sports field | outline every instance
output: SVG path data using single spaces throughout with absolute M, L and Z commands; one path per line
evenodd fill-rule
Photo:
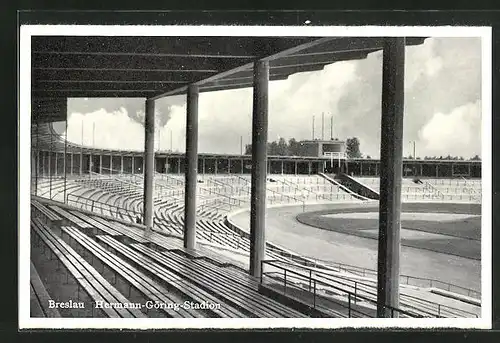
M 401 274 L 440 280 L 479 291 L 481 286 L 480 273 L 480 205 L 415 203 L 403 205 L 402 221 Z M 306 256 L 372 269 L 376 269 L 377 259 L 377 235 L 378 219 L 376 215 L 379 204 L 372 202 L 365 204 L 347 204 L 307 205 L 304 213 L 302 206 L 268 208 L 267 212 L 266 239 L 270 241 Z M 249 231 L 249 216 L 247 211 L 232 216 L 233 223 Z M 360 214 L 357 219 L 353 218 L 356 214 Z

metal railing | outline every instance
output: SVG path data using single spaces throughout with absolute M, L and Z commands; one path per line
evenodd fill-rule
M 377 278 L 377 271 L 372 269 L 331 261 L 315 258 L 297 255 L 286 251 L 274 246 L 267 244 L 265 249 L 273 252 L 278 255 L 286 258 L 294 262 L 304 266 L 316 268 L 323 268 L 338 272 L 348 273 L 362 277 Z M 424 288 L 432 287 L 463 295 L 477 299 L 481 299 L 481 292 L 476 290 L 457 285 L 447 282 L 435 279 L 400 274 L 400 284 Z
M 326 280 L 320 279 L 313 274 L 311 269 L 303 273 L 285 266 L 281 261 L 273 260 L 262 260 L 261 267 L 260 284 L 276 290 L 286 296 L 287 295 L 300 299 L 312 308 L 322 312 L 348 318 L 357 317 L 375 317 L 377 302 L 363 295 L 355 288 L 353 291 L 330 284 Z M 392 318 L 399 317 L 415 318 L 424 317 L 423 315 L 404 310 L 386 306 Z M 266 272 L 266 266 L 272 270 Z
M 243 236 L 234 233 L 215 231 L 209 230 L 203 229 L 205 230 L 198 230 L 197 228 L 197 232 L 199 232 L 199 237 L 200 241 L 207 241 L 211 243 L 216 243 L 233 248 L 237 250 L 245 250 L 249 247 L 248 243 Z
M 155 176 L 162 179 L 167 181 L 167 183 L 171 183 L 175 185 L 184 186 L 184 182 L 178 179 L 167 174 L 166 174 L 155 172 Z
M 140 216 L 138 217 L 142 218 L 142 213 L 131 209 L 126 209 L 122 207 L 110 204 L 96 200 L 81 196 L 73 194 L 67 194 L 66 199 L 66 204 L 71 205 L 77 207 L 76 205 L 86 206 L 91 212 L 96 212 L 96 210 L 104 211 L 108 211 L 112 214 L 111 210 L 115 210 L 115 213 L 124 213 L 128 215 L 132 221 L 134 217 Z
M 324 152 L 323 155 L 323 157 L 333 159 L 345 159 L 346 157 L 346 153 L 342 152 Z
M 343 306 L 348 311 L 347 316 L 351 317 L 353 312 L 367 316 L 373 313 L 373 305 L 377 303 L 376 283 L 356 280 L 331 274 L 322 270 L 314 269 L 279 260 L 263 260 L 261 267 L 261 285 L 268 276 L 273 282 L 277 282 L 286 295 L 287 286 L 294 287 L 302 292 L 306 291 L 305 298 L 311 298 L 314 309 L 318 301 L 319 296 L 322 302 L 335 303 L 337 311 Z M 389 308 L 394 316 L 395 313 L 409 317 L 478 317 L 477 314 L 450 306 L 428 301 L 421 298 L 400 293 L 400 308 Z M 272 271 L 265 272 L 265 266 L 269 266 Z M 353 305 L 359 305 L 358 309 L 354 309 Z
M 222 196 L 222 198 L 217 198 L 207 199 L 202 202 L 198 205 L 198 211 L 204 211 L 208 209 L 211 210 L 217 210 L 217 212 L 222 211 L 225 213 L 232 210 L 234 208 L 238 208 L 244 205 L 246 201 L 230 197 L 226 197 L 222 195 L 216 194 Z M 224 208 L 229 206 L 229 209 Z

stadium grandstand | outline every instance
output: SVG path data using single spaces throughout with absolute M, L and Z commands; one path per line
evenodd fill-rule
M 423 275 L 400 262 L 400 247 L 442 269 L 464 258 L 463 269 L 476 268 L 480 260 L 480 237 L 477 219 L 481 206 L 481 161 L 402 159 L 404 58 L 405 46 L 423 44 L 424 38 L 374 38 L 340 37 L 313 38 L 241 37 L 81 37 L 38 36 L 32 38 L 31 213 L 30 313 L 32 317 L 193 318 L 294 318 L 309 317 L 348 318 L 385 317 L 416 318 L 475 318 L 481 315 L 480 281 L 467 283 L 451 272 L 441 278 L 438 271 Z M 308 142 L 318 147 L 314 153 L 297 156 L 268 156 L 266 149 L 268 118 L 268 83 L 301 72 L 319 70 L 331 63 L 365 58 L 369 53 L 383 50 L 382 139 L 380 159 L 348 158 L 343 152 L 328 150 L 329 141 Z M 77 97 L 145 97 L 145 147 L 143 151 L 105 150 L 71 142 L 53 127 L 54 122 L 67 123 L 67 99 Z M 251 156 L 198 153 L 198 93 L 252 87 L 254 94 Z M 359 229 L 359 236 L 367 238 L 374 247 L 377 263 L 365 265 L 320 256 L 299 239 L 290 247 L 284 231 L 273 231 L 285 212 L 294 221 L 318 227 L 329 226 L 324 235 L 339 235 L 332 209 L 341 214 L 352 214 L 364 220 L 374 213 L 376 230 Z M 154 149 L 155 99 L 187 93 L 186 154 Z M 416 234 L 437 235 L 454 224 L 410 228 L 405 216 L 409 212 L 462 213 L 476 228 L 458 227 L 447 234 L 450 240 L 424 245 Z M 184 71 L 186 76 L 176 82 L 161 81 L 179 75 L 171 70 Z

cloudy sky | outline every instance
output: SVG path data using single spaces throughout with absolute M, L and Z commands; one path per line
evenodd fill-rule
M 481 42 L 479 38 L 429 38 L 421 46 L 407 47 L 406 54 L 404 140 L 404 155 L 410 154 L 412 147 L 409 141 L 416 141 L 417 156 L 433 155 L 459 155 L 468 158 L 481 153 Z M 334 136 L 342 139 L 357 136 L 361 143 L 360 147 L 363 154 L 379 158 L 380 140 L 382 68 L 382 52 L 371 53 L 366 60 L 341 62 L 327 66 L 321 71 L 291 75 L 287 80 L 270 82 L 269 107 L 269 141 L 284 138 L 308 139 L 312 138 L 312 116 L 316 118 L 316 137 L 321 138 L 321 114 L 325 112 L 325 139 L 330 135 L 330 115 L 334 118 Z M 82 124 L 84 145 L 92 145 L 92 128 L 95 122 L 95 146 L 113 149 L 131 149 L 144 150 L 143 120 L 144 116 L 144 99 L 91 99 L 68 99 L 68 140 L 80 143 L 82 139 Z M 251 132 L 252 89 L 242 89 L 201 94 L 199 100 L 199 152 L 224 153 L 240 153 L 240 136 L 245 144 L 250 142 Z M 169 149 L 171 144 L 174 150 L 185 151 L 185 96 L 176 96 L 156 101 L 157 121 L 156 148 Z

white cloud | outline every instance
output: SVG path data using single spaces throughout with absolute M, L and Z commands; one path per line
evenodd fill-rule
M 167 150 L 172 148 L 173 151 L 185 152 L 185 139 L 186 117 L 186 106 L 184 105 L 182 106 L 173 106 L 170 113 L 171 115 L 170 119 L 166 126 L 165 126 L 160 129 L 161 141 L 161 146 L 160 146 L 162 150 Z
M 330 135 L 330 116 L 333 115 L 334 136 L 343 139 L 354 136 L 360 139 L 362 153 L 377 158 L 380 150 L 380 132 L 382 65 L 382 55 L 380 51 L 369 55 L 365 60 L 341 62 L 329 65 L 320 71 L 295 74 L 283 81 L 271 81 L 269 87 L 269 141 L 281 138 L 311 139 L 312 116 L 315 116 L 315 137 L 321 137 L 321 114 L 325 112 L 325 139 Z M 454 109 L 466 103 L 473 103 L 480 99 L 480 40 L 472 38 L 430 38 L 423 45 L 408 47 L 406 55 L 404 141 L 417 140 L 417 156 L 438 154 L 437 149 L 445 149 L 430 132 L 449 122 L 457 127 L 447 136 L 447 140 L 460 139 L 455 144 L 447 143 L 451 150 L 442 154 L 453 154 L 457 147 L 463 145 L 463 138 L 453 132 L 463 130 L 464 137 L 472 142 L 476 136 L 476 143 L 463 147 L 474 154 L 480 154 L 480 124 L 470 126 L 469 117 L 455 114 Z M 131 99 L 90 99 L 86 101 L 68 101 L 71 114 L 69 121 L 69 136 L 80 142 L 82 118 L 87 136 L 91 133 L 92 122 L 96 121 L 96 146 L 112 149 L 144 149 L 143 137 L 144 100 Z M 251 88 L 199 94 L 199 152 L 223 153 L 240 153 L 240 136 L 245 144 L 251 143 L 252 104 L 253 99 Z M 186 114 L 185 95 L 158 100 L 156 104 L 157 118 L 156 125 L 157 133 L 155 145 L 158 149 L 161 138 L 161 149 L 169 149 L 172 132 L 172 149 L 185 152 L 185 136 Z M 412 151 L 404 144 L 405 155 Z M 86 139 L 87 146 L 92 140 Z
M 86 146 L 94 146 L 98 148 L 130 150 L 138 150 L 144 147 L 144 131 L 143 126 L 129 117 L 125 109 L 121 107 L 120 111 L 112 112 L 107 112 L 103 109 L 93 112 L 84 114 L 80 113 L 70 113 L 68 120 L 68 133 L 67 137 L 69 141 L 79 144 L 82 142 L 82 124 L 83 126 L 83 144 Z M 95 135 L 93 132 L 95 123 Z
M 464 158 L 473 157 L 476 153 L 480 155 L 481 147 L 481 102 L 477 101 L 474 103 L 470 103 L 457 107 L 447 114 L 439 113 L 435 113 L 431 120 L 420 130 L 419 136 L 426 154 L 428 155 L 445 156 L 449 154 L 453 156 L 463 156 Z
M 428 76 L 432 76 L 438 72 L 443 66 L 443 62 L 441 57 L 436 57 L 432 58 L 426 62 L 426 71 Z

